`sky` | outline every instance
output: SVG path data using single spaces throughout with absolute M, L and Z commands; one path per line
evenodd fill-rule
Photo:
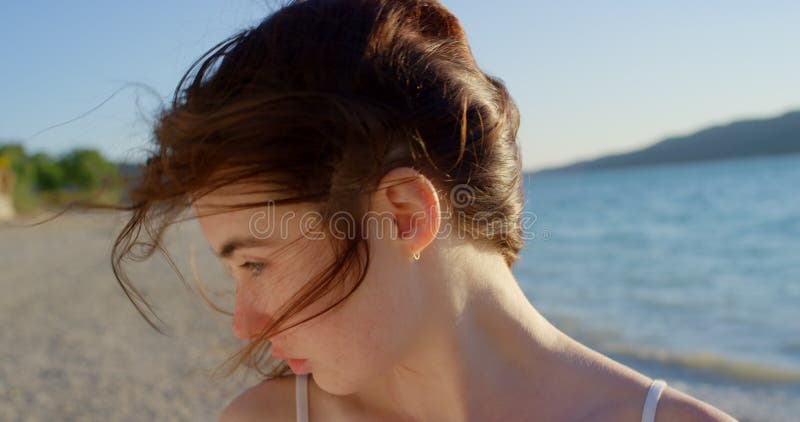
M 524 169 L 535 170 L 644 147 L 662 139 L 741 119 L 771 117 L 800 108 L 800 54 L 796 54 L 800 33 L 800 1 L 602 1 L 443 0 L 465 28 L 473 52 L 482 70 L 504 81 L 521 112 L 520 142 Z M 267 0 L 219 0 L 111 2 L 89 1 L 19 1 L 0 2 L 0 140 L 22 141 L 28 150 L 57 154 L 75 147 L 96 147 L 115 160 L 141 160 L 151 135 L 152 116 L 161 102 L 168 100 L 181 76 L 202 53 L 236 31 L 257 24 L 279 3 Z

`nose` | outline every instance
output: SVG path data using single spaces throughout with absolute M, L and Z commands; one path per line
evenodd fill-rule
M 237 297 L 231 327 L 235 336 L 243 340 L 250 339 L 259 335 L 264 330 L 273 324 L 274 320 L 268 313 L 253 308 Z
M 259 335 L 270 326 L 272 325 L 273 319 L 266 315 L 258 315 L 242 316 L 244 313 L 234 312 L 234 315 L 231 327 L 234 334 L 237 337 L 244 340 L 253 338 Z
M 250 330 L 247 326 L 246 322 L 242 316 L 243 313 L 235 310 L 231 327 L 234 334 L 237 338 L 245 340 L 251 338 Z

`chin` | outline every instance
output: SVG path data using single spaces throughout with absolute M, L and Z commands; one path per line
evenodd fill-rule
M 322 390 L 333 395 L 343 396 L 352 394 L 358 391 L 358 386 L 352 383 L 351 379 L 341 376 L 343 375 L 328 372 L 323 370 L 321 371 L 314 369 L 310 375 L 317 386 Z

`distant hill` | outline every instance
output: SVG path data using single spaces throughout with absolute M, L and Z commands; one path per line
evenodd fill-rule
M 695 161 L 701 161 L 754 156 L 789 154 L 800 153 L 800 111 L 793 111 L 774 118 L 743 120 L 724 125 L 710 127 L 686 136 L 668 138 L 653 145 L 633 152 L 609 155 L 595 159 L 578 162 L 564 166 L 535 171 L 539 173 L 574 171 Z

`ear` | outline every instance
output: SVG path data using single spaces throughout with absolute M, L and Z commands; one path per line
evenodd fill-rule
M 436 189 L 430 180 L 418 171 L 409 167 L 397 167 L 386 173 L 379 182 L 376 190 L 371 196 L 371 210 L 382 216 L 392 216 L 394 226 L 390 231 L 391 240 L 397 241 L 402 253 L 410 257 L 415 253 L 420 252 L 435 239 L 441 223 L 441 216 L 439 199 Z

